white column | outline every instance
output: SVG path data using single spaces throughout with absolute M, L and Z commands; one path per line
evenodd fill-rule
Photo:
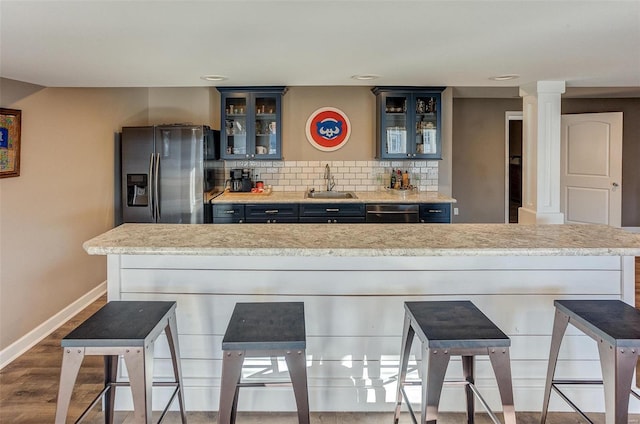
M 540 81 L 533 84 L 520 87 L 520 95 L 523 99 L 523 166 L 522 173 L 523 197 L 522 206 L 519 210 L 519 224 L 564 224 L 564 214 L 560 212 L 560 170 L 561 150 L 560 146 L 561 134 L 561 94 L 565 92 L 565 81 Z

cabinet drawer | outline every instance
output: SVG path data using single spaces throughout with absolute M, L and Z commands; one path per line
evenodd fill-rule
M 245 206 L 242 204 L 213 204 L 213 223 L 239 223 L 244 221 L 245 217 Z
M 328 217 L 312 216 L 308 216 L 302 217 L 301 215 L 299 223 L 365 223 L 365 217 L 347 216 Z
M 339 217 L 364 217 L 365 207 L 363 203 L 309 203 L 300 205 L 300 217 L 324 217 L 328 218 Z
M 290 223 L 298 221 L 298 204 L 247 204 L 245 207 L 245 214 L 246 222 L 251 223 L 282 223 L 286 222 Z
M 450 223 L 451 219 L 451 204 L 447 203 L 431 203 L 427 204 L 420 204 L 420 222 L 427 223 Z

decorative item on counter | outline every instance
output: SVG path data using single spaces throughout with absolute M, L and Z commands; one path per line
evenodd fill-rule
M 395 169 L 392 168 L 390 179 L 390 183 L 389 188 L 393 189 L 395 186 L 396 180 L 396 176 Z
M 408 189 L 409 187 L 409 181 L 410 181 L 408 172 L 406 169 L 403 175 L 402 173 L 402 188 L 404 189 Z
M 402 180 L 402 174 L 400 169 L 397 170 L 397 175 L 395 180 L 394 189 L 396 189 L 396 190 L 401 188 Z

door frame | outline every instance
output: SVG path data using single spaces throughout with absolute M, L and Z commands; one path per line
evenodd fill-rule
M 509 222 L 509 164 L 510 160 L 509 155 L 510 144 L 509 133 L 509 125 L 510 121 L 517 120 L 523 121 L 523 111 L 506 111 L 505 114 L 505 162 L 504 168 L 505 172 L 504 195 L 504 222 L 508 224 Z M 524 156 L 524 150 L 523 153 Z

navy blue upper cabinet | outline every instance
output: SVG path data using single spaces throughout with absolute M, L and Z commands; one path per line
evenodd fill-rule
M 281 109 L 282 97 L 286 91 L 286 87 L 216 87 L 221 94 L 221 122 L 224 126 L 221 130 L 221 159 L 282 159 L 281 138 Z
M 444 88 L 440 87 L 376 87 L 371 90 L 376 96 L 377 120 L 376 118 L 377 143 L 376 150 L 379 158 L 390 159 L 442 159 L 441 140 L 441 94 Z

